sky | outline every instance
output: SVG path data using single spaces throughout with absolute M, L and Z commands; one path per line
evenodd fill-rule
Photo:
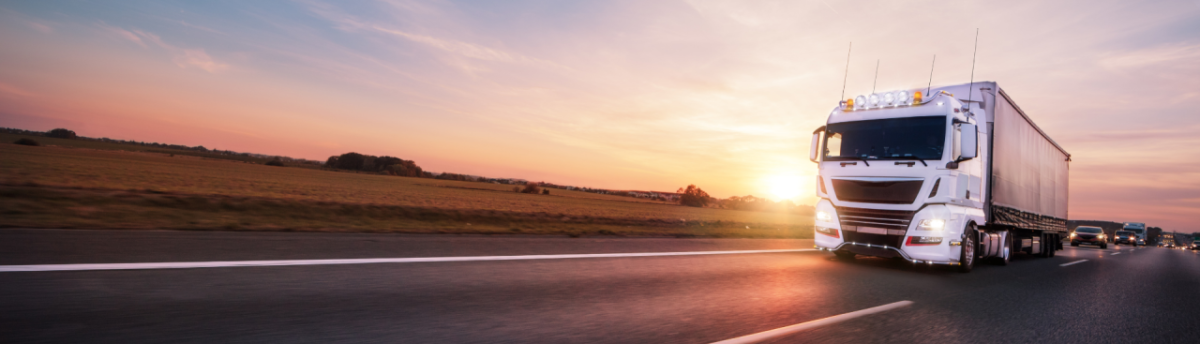
M 1183 232 L 1200 231 L 1200 112 L 1200 0 L 1160 1 L 625 1 L 611 1 L 120 1 L 7 1 L 0 6 L 0 126 L 36 130 L 66 127 L 84 136 L 171 143 L 320 160 L 349 151 L 415 160 L 425 170 L 523 179 L 602 188 L 669 191 L 693 183 L 718 197 L 751 195 L 813 204 L 815 165 L 807 160 L 810 136 L 845 93 L 846 97 L 878 91 L 919 88 L 931 79 L 934 86 L 970 82 L 975 34 L 979 32 L 973 79 L 998 82 L 1045 132 L 1071 153 L 1070 218 L 1141 222 Z M 853 43 L 847 70 L 847 47 Z

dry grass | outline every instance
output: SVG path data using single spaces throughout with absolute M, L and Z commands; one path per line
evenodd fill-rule
M 410 178 L 308 169 L 274 167 L 227 160 L 149 152 L 112 151 L 58 146 L 40 147 L 0 144 L 0 208 L 3 213 L 0 226 L 100 228 L 256 229 L 385 231 L 468 233 L 538 233 L 761 237 L 786 237 L 811 236 L 811 217 L 791 214 L 692 208 L 622 197 L 553 189 L 551 195 L 515 194 L 508 185 Z

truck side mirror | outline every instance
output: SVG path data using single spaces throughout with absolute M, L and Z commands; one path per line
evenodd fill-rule
M 955 161 L 962 161 L 972 159 L 977 157 L 978 147 L 978 137 L 976 125 L 967 123 L 960 123 L 957 127 L 954 133 L 954 151 Z
M 810 161 L 816 163 L 820 162 L 818 161 L 820 146 L 820 141 L 823 131 L 817 131 L 819 132 L 814 132 L 811 140 L 810 153 Z

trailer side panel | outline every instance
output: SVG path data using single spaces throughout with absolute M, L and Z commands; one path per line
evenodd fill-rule
M 994 117 L 991 177 L 991 222 L 1025 229 L 1060 232 L 1066 232 L 1068 193 L 1068 165 L 1070 156 L 1034 124 L 1001 89 L 994 105 Z

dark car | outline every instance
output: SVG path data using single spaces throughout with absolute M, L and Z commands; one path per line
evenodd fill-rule
M 1136 233 L 1129 231 L 1117 231 L 1114 236 L 1114 240 L 1113 243 L 1117 245 L 1123 244 L 1136 245 L 1138 239 Z
M 1097 245 L 1102 249 L 1107 249 L 1107 239 L 1101 228 L 1095 227 L 1079 226 L 1070 235 L 1070 246 L 1078 246 L 1082 244 Z

